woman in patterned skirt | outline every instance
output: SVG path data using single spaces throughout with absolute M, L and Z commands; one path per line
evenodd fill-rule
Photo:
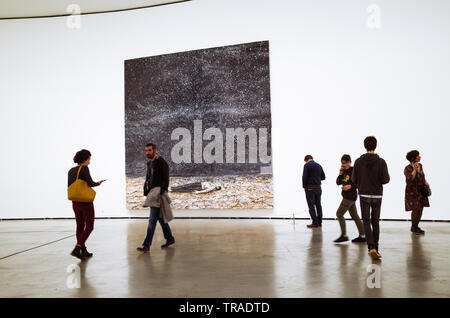
M 425 185 L 428 189 L 430 187 L 425 178 L 425 173 L 424 175 L 422 164 L 419 163 L 421 159 L 418 150 L 413 150 L 407 153 L 406 158 L 410 163 L 405 167 L 404 172 L 406 178 L 405 201 L 405 211 L 412 211 L 411 216 L 412 225 L 411 228 L 411 232 L 418 234 L 424 234 L 425 232 L 420 229 L 418 225 L 421 219 L 424 206 L 425 207 L 430 207 L 428 197 L 422 194 L 421 190 Z

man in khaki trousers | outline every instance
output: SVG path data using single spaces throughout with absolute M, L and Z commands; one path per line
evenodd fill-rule
M 351 165 L 351 158 L 349 154 L 344 154 L 341 159 L 341 167 L 336 181 L 337 185 L 342 185 L 342 196 L 343 198 L 336 214 L 337 218 L 338 218 L 341 230 L 341 236 L 333 241 L 336 243 L 344 242 L 349 240 L 346 231 L 346 225 L 344 215 L 348 210 L 357 227 L 359 234 L 360 235 L 351 241 L 355 243 L 362 242 L 366 242 L 364 228 L 363 224 L 358 214 L 356 206 L 357 194 L 356 186 L 352 183 L 351 179 L 353 168 Z

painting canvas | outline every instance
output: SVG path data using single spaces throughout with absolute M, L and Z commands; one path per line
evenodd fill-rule
M 131 210 L 142 210 L 146 164 L 145 145 L 150 142 L 157 145 L 159 155 L 168 162 L 170 170 L 170 195 L 174 209 L 271 209 L 273 205 L 270 92 L 269 51 L 269 41 L 248 43 L 132 59 L 124 61 L 125 81 L 125 131 L 127 208 Z

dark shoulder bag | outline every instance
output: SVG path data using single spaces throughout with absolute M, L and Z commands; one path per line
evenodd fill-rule
M 425 185 L 422 185 L 419 190 L 420 190 L 421 195 L 425 197 L 427 197 L 431 196 L 431 189 Z

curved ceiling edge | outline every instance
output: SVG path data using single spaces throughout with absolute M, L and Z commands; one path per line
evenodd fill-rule
M 191 1 L 193 0 L 105 0 L 43 0 L 39 1 L 21 0 L 2 0 L 0 3 L 0 20 L 21 19 L 44 18 L 59 17 L 68 16 L 74 14 L 78 14 L 83 15 L 109 13 L 142 9 Z

